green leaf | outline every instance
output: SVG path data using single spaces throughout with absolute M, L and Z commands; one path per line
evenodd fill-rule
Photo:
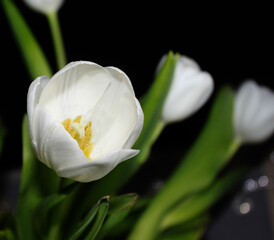
M 232 123 L 233 123 L 232 119 L 234 95 L 230 88 L 224 87 L 219 93 L 215 101 L 208 120 L 198 139 L 192 147 L 175 172 L 168 181 L 167 183 L 151 203 L 151 204 L 137 223 L 129 239 L 153 239 L 159 228 L 159 223 L 167 211 L 176 203 L 180 200 L 196 192 L 203 190 L 211 184 L 221 169 L 222 169 L 229 159 L 231 150 L 231 145 L 234 145 L 234 133 Z
M 81 223 L 77 225 L 70 237 L 67 239 L 72 240 L 80 239 L 79 236 L 82 239 L 94 239 L 96 235 L 100 229 L 104 219 L 107 213 L 109 205 L 109 199 L 108 197 L 104 197 L 93 206 L 87 214 L 86 216 Z M 91 230 L 87 231 L 87 227 L 91 226 Z M 94 222 L 93 221 L 94 219 L 96 215 L 96 218 Z
M 91 229 L 87 235 L 84 239 L 87 240 L 94 240 L 97 235 L 103 223 L 108 211 L 109 205 L 108 201 L 103 201 L 100 205 L 99 207 L 97 216 L 95 221 L 91 228 Z
M 52 72 L 45 56 L 37 41 L 36 40 L 27 24 L 12 0 L 2 0 L 3 7 L 5 11 L 6 15 L 11 27 L 13 33 L 16 40 L 25 62 L 27 68 L 30 75 L 32 79 L 34 79 L 39 76 L 45 76 L 52 77 Z
M 176 233 L 168 234 L 166 234 L 162 236 L 161 235 L 156 239 L 159 240 L 197 240 L 201 239 L 201 238 L 205 231 L 205 227 L 201 227 L 197 229 L 193 229 L 188 231 Z
M 186 223 L 177 225 L 170 228 L 162 232 L 161 231 L 157 237 L 157 239 L 163 240 L 166 239 L 182 239 L 187 240 L 187 239 L 191 240 L 195 240 L 201 239 L 202 235 L 203 235 L 206 229 L 206 227 L 210 221 L 210 217 L 209 214 L 204 214 L 206 215 L 201 215 L 191 220 Z
M 229 171 L 226 175 L 212 184 L 206 189 L 193 195 L 188 198 L 181 201 L 175 204 L 172 209 L 170 209 L 164 218 L 161 225 L 161 229 L 165 229 L 174 225 L 181 224 L 186 222 L 202 213 L 206 211 L 214 204 L 224 195 L 228 193 L 235 185 L 243 175 L 246 171 L 242 169 L 237 169 L 235 170 Z
M 34 224 L 36 229 L 37 234 L 38 236 L 38 233 L 42 240 L 42 237 L 46 236 L 46 233 L 49 228 L 50 224 L 49 219 L 49 214 L 51 209 L 61 202 L 66 198 L 66 194 L 55 194 L 53 195 L 52 195 L 43 199 L 36 208 L 34 214 L 34 219 L 36 219 Z
M 176 64 L 179 54 L 174 54 L 170 51 L 163 66 L 158 73 L 152 85 L 147 93 L 144 97 L 142 101 L 142 108 L 145 116 L 144 120 L 144 124 L 142 132 L 134 147 L 138 149 L 142 149 L 141 153 L 137 156 L 139 156 L 136 162 L 141 163 L 145 160 L 142 154 L 146 154 L 148 150 L 148 144 L 151 148 L 151 140 L 155 140 L 155 131 L 158 127 L 158 125 L 161 120 L 162 110 L 172 82 Z
M 137 194 L 127 194 L 120 196 L 114 197 L 110 199 L 110 209 L 108 213 L 108 216 L 97 238 L 95 239 L 102 239 L 107 238 L 108 235 L 113 236 L 119 229 L 120 225 L 124 225 L 124 220 L 128 215 L 132 208 L 136 203 L 138 196 Z
M 23 122 L 22 128 L 23 156 L 23 163 L 20 186 L 19 194 L 16 207 L 16 226 L 18 234 L 19 239 L 27 239 L 31 240 L 33 239 L 37 239 L 35 235 L 35 228 L 33 227 L 34 215 L 35 210 L 38 205 L 43 199 L 45 197 L 58 192 L 59 180 L 60 179 L 53 171 L 37 160 L 33 152 L 29 136 L 27 115 L 25 115 Z

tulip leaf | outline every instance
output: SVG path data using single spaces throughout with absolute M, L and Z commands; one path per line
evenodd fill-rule
M 39 161 L 36 158 L 32 148 L 29 136 L 28 127 L 28 120 L 26 114 L 23 121 L 22 129 L 23 155 L 23 163 L 19 193 L 17 201 L 16 212 L 16 226 L 18 234 L 19 239 L 37 239 L 35 235 L 33 224 L 34 214 L 36 208 L 43 198 L 52 194 L 58 191 L 59 181 L 59 177 L 51 170 Z
M 91 229 L 87 235 L 84 239 L 87 240 L 94 240 L 98 233 L 103 223 L 108 211 L 109 205 L 108 201 L 103 201 L 100 205 L 99 207 L 97 216 L 94 223 L 91 228 Z
M 172 233 L 166 233 L 157 237 L 157 240 L 193 240 L 197 240 L 201 239 L 201 238 L 205 231 L 205 226 L 199 226 L 201 227 L 190 229 L 192 230 L 187 230 L 187 231 L 184 229 L 180 231 L 178 231 L 178 230 Z
M 97 238 L 95 239 L 105 239 L 109 235 L 113 236 L 116 232 L 117 228 L 119 229 L 119 225 L 124 225 L 123 221 L 128 215 L 134 205 L 135 205 L 138 198 L 138 194 L 128 194 L 124 195 L 110 198 L 110 210 L 109 210 L 107 218 Z
M 150 148 L 155 139 L 155 131 L 158 132 L 161 121 L 162 110 L 172 82 L 176 64 L 179 55 L 169 52 L 169 53 L 163 66 L 157 74 L 155 79 L 152 85 L 149 90 L 143 98 L 142 102 L 142 108 L 145 116 L 143 129 L 139 138 L 134 146 L 137 149 L 142 149 L 135 161 L 138 163 L 143 163 L 146 158 Z
M 192 220 L 185 223 L 174 226 L 165 230 L 165 231 L 161 232 L 157 235 L 157 239 L 163 240 L 166 239 L 175 239 L 173 240 L 179 239 L 183 239 L 196 240 L 201 239 L 201 238 L 204 233 L 206 229 L 206 227 L 210 221 L 210 217 L 209 214 L 203 214 L 205 215 L 200 215 Z
M 16 40 L 25 62 L 26 66 L 31 78 L 34 79 L 39 76 L 45 76 L 52 77 L 52 71 L 42 50 L 23 17 L 17 8 L 12 0 L 2 0 L 3 7 L 5 11 L 6 15 L 11 27 L 13 33 Z
M 41 238 L 44 236 L 45 236 L 46 232 L 49 228 L 50 225 L 49 220 L 49 213 L 52 208 L 61 202 L 66 198 L 66 194 L 54 194 L 50 196 L 43 199 L 36 208 L 34 214 L 34 219 L 36 219 L 35 224 L 37 234 L 39 234 Z
M 103 222 L 108 211 L 109 203 L 109 199 L 108 197 L 104 197 L 95 204 L 90 210 L 85 217 L 82 222 L 80 222 L 71 235 L 68 239 L 71 240 L 81 239 L 79 237 L 82 239 L 86 239 L 90 240 L 95 238 L 102 225 Z M 90 230 L 86 230 L 90 227 L 91 226 Z
M 231 151 L 231 146 L 234 142 L 234 136 L 232 116 L 233 111 L 234 94 L 229 87 L 224 87 L 219 93 L 216 98 L 208 119 L 205 126 L 197 140 L 182 161 L 166 184 L 150 204 L 137 223 L 129 239 L 134 239 L 139 238 L 148 240 L 153 238 L 157 232 L 159 227 L 159 223 L 165 214 L 174 204 L 190 195 L 207 188 L 214 180 L 219 172 L 229 160 L 228 157 Z
M 212 184 L 206 189 L 191 196 L 189 198 L 185 199 L 178 203 L 170 210 L 168 212 L 164 218 L 161 225 L 161 230 L 178 224 L 182 224 L 197 216 L 202 213 L 206 211 L 224 195 L 228 193 L 231 188 L 235 186 L 235 183 L 239 181 L 245 171 L 244 169 L 235 169 L 237 170 L 230 171 L 224 176 L 216 182 Z
M 195 229 L 191 231 L 175 234 L 166 235 L 158 238 L 158 240 L 190 240 L 197 240 L 201 239 L 201 237 L 205 230 L 204 228 L 199 228 L 201 229 Z

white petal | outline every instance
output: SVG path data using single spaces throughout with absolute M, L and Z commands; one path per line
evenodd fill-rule
M 110 83 L 110 74 L 103 68 L 97 64 L 81 61 L 69 64 L 56 74 L 52 78 L 44 89 L 39 102 L 42 105 L 50 112 L 55 119 L 62 121 L 68 118 L 74 118 L 79 115 L 84 115 L 92 111 L 94 107 L 105 93 Z
M 38 105 L 35 110 L 34 123 L 34 137 L 36 141 L 37 147 L 37 154 L 39 159 L 49 167 L 55 170 L 61 168 L 69 167 L 74 164 L 84 163 L 90 160 L 87 158 L 79 147 L 77 141 L 73 139 L 70 135 L 65 129 L 58 121 L 54 120 L 48 111 L 40 105 Z
M 136 103 L 137 113 L 137 124 L 136 124 L 134 129 L 129 137 L 123 147 L 123 149 L 127 149 L 132 147 L 138 138 L 142 130 L 144 122 L 144 114 L 142 110 L 141 106 L 138 100 L 136 99 L 135 98 Z
M 45 14 L 48 13 L 54 12 L 59 10 L 59 9 L 62 5 L 64 1 L 65 0 L 24 0 L 25 3 L 30 7 L 37 11 Z
M 34 141 L 33 140 L 33 122 L 34 110 L 36 107 L 39 101 L 42 91 L 48 82 L 50 78 L 43 76 L 35 79 L 30 86 L 28 91 L 27 100 L 27 110 L 28 114 L 29 130 L 30 138 L 35 149 L 36 152 L 36 145 Z
M 170 122 L 182 120 L 188 117 L 194 113 L 207 101 L 211 94 L 213 90 L 213 82 L 212 78 L 209 74 L 205 72 L 201 72 L 194 74 L 193 72 L 190 74 L 191 71 L 185 71 L 188 72 L 190 77 L 188 78 L 184 76 L 182 78 L 184 79 L 179 79 L 180 81 L 176 80 L 175 84 L 171 87 L 170 92 L 168 96 L 164 105 L 162 116 L 164 122 Z
M 234 125 L 236 136 L 244 142 L 258 142 L 266 139 L 273 133 L 274 129 L 274 96 L 273 92 L 266 88 L 258 86 L 254 81 L 246 81 L 240 88 L 237 94 L 235 99 L 234 116 Z
M 96 106 L 94 111 L 89 118 L 92 122 L 93 126 L 93 141 L 95 145 L 91 155 L 92 160 L 100 155 L 122 148 L 134 130 L 138 120 L 138 107 L 136 106 L 136 102 L 132 86 L 127 76 L 120 70 L 109 66 L 107 69 L 111 75 L 112 79 L 109 87 L 102 98 Z
M 57 174 L 62 177 L 70 178 L 81 182 L 88 182 L 93 181 L 99 179 L 103 177 L 107 174 L 120 163 L 130 158 L 135 156 L 140 151 L 129 149 L 125 150 L 119 150 L 105 155 L 97 159 L 91 160 L 90 162 L 81 164 L 76 164 L 73 166 L 65 168 L 61 168 L 57 170 Z

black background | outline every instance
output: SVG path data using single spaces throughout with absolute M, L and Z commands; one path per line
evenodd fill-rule
M 195 59 L 202 69 L 209 72 L 215 81 L 215 92 L 210 100 L 201 111 L 185 121 L 168 127 L 163 133 L 161 138 L 154 147 L 152 153 L 158 157 L 168 154 L 170 160 L 168 164 L 164 164 L 165 168 L 159 171 L 159 176 L 152 176 L 155 179 L 167 176 L 170 171 L 175 167 L 178 160 L 195 139 L 206 117 L 211 104 L 218 89 L 225 84 L 229 84 L 236 89 L 244 79 L 254 79 L 260 84 L 274 88 L 273 79 L 273 62 L 274 46 L 272 8 L 266 4 L 261 5 L 248 3 L 241 6 L 237 3 L 201 4 L 195 1 L 191 4 L 168 2 L 152 4 L 137 2 L 128 2 L 124 4 L 117 2 L 111 2 L 79 1 L 67 0 L 59 13 L 68 62 L 80 60 L 86 60 L 95 62 L 103 66 L 114 66 L 123 70 L 132 81 L 137 97 L 141 97 L 152 83 L 155 69 L 160 58 L 170 50 L 181 53 Z M 8 130 L 4 151 L 1 158 L 0 174 L 21 165 L 21 141 L 20 137 L 22 117 L 26 110 L 26 97 L 30 79 L 1 7 L 0 15 L 1 89 L 0 99 L 1 105 L 0 114 Z M 55 73 L 56 70 L 54 52 L 46 18 L 42 15 L 29 9 L 20 1 L 14 1 L 22 12 L 49 60 Z M 273 138 L 263 146 L 253 147 L 253 151 L 261 150 L 258 155 L 259 161 L 263 154 L 273 149 Z M 147 167 L 142 173 L 142 177 L 151 176 L 151 168 Z M 133 191 L 142 191 L 138 183 L 133 182 Z M 250 162 L 256 166 L 258 158 Z

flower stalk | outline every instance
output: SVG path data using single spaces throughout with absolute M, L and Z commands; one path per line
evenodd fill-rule
M 52 36 L 55 52 L 58 69 L 60 69 L 65 66 L 66 62 L 66 56 L 63 41 L 60 26 L 58 18 L 58 13 L 56 12 L 51 12 L 46 14 L 49 24 Z

